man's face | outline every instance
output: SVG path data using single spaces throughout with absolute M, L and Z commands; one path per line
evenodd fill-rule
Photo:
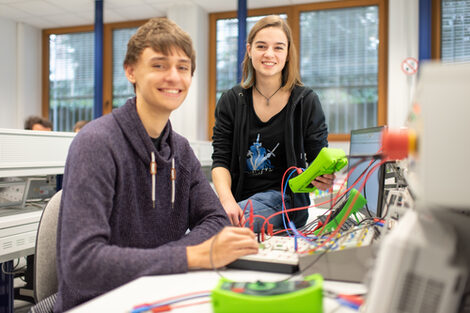
M 41 131 L 51 131 L 51 128 L 47 127 L 42 126 L 44 125 L 38 124 L 33 124 L 32 129 L 32 130 Z
M 191 60 L 184 52 L 176 48 L 172 49 L 170 55 L 165 55 L 159 52 L 155 52 L 152 48 L 145 48 L 143 51 L 136 64 L 126 66 L 125 70 L 128 80 L 136 86 L 136 94 L 138 101 L 149 109 L 155 112 L 170 113 L 181 105 L 187 94 L 192 80 L 191 71 Z

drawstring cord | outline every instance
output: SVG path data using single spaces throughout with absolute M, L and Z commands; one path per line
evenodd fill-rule
M 152 176 L 152 198 L 153 208 L 155 208 L 155 195 L 156 181 L 157 165 L 155 160 L 155 156 L 154 152 L 151 152 L 151 159 L 150 168 L 150 172 Z
M 155 208 L 155 198 L 156 180 L 157 168 L 157 164 L 155 160 L 155 156 L 154 152 L 151 152 L 150 172 L 152 176 L 152 200 L 153 208 Z M 175 161 L 173 157 L 172 160 L 171 176 L 170 176 L 172 188 L 171 193 L 171 206 L 172 210 L 174 208 L 175 196 L 175 186 L 176 176 Z
M 171 202 L 171 207 L 173 210 L 175 199 L 175 183 L 176 177 L 175 162 L 174 158 L 172 158 L 172 162 L 171 175 L 170 180 L 171 178 L 172 184 Z

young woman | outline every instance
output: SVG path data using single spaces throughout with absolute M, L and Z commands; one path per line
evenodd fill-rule
M 328 145 L 327 138 L 328 133 L 324 114 L 317 95 L 309 88 L 303 86 L 299 74 L 296 50 L 292 40 L 291 30 L 285 21 L 278 16 L 268 16 L 255 23 L 248 36 L 245 55 L 243 63 L 243 75 L 241 84 L 234 87 L 222 95 L 217 105 L 215 114 L 216 120 L 213 135 L 213 156 L 212 175 L 214 184 L 222 204 L 233 225 L 242 225 L 249 216 L 249 207 L 242 213 L 249 199 L 252 203 L 255 215 L 267 217 L 282 210 L 281 180 L 286 170 L 292 166 L 305 168 L 307 164 L 313 161 L 321 149 Z M 287 190 L 285 199 L 287 209 L 306 206 L 310 203 L 308 194 L 293 194 Z M 311 183 L 323 191 L 333 184 L 334 175 L 323 175 Z M 308 210 L 300 210 L 289 214 L 290 219 L 298 226 L 304 225 L 308 217 Z M 268 221 L 276 227 L 283 226 L 281 215 L 277 215 Z M 259 232 L 264 219 L 256 218 L 254 225 L 255 232 Z

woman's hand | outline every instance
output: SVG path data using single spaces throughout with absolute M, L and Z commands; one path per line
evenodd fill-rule
M 320 190 L 326 190 L 332 187 L 335 179 L 337 177 L 333 174 L 324 174 L 324 175 L 316 177 L 316 179 L 312 181 L 312 184 L 317 188 Z
M 230 201 L 226 203 L 222 203 L 223 206 L 233 226 L 240 226 L 244 225 L 245 221 L 245 218 L 243 212 L 241 208 L 236 201 Z

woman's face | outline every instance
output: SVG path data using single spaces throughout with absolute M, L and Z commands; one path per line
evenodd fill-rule
M 253 66 L 256 72 L 256 78 L 261 79 L 269 77 L 278 76 L 282 76 L 282 71 L 286 63 L 288 52 L 288 42 L 287 37 L 281 28 L 275 27 L 268 27 L 259 31 L 255 36 L 252 43 L 247 45 L 247 49 L 248 53 L 251 58 Z

